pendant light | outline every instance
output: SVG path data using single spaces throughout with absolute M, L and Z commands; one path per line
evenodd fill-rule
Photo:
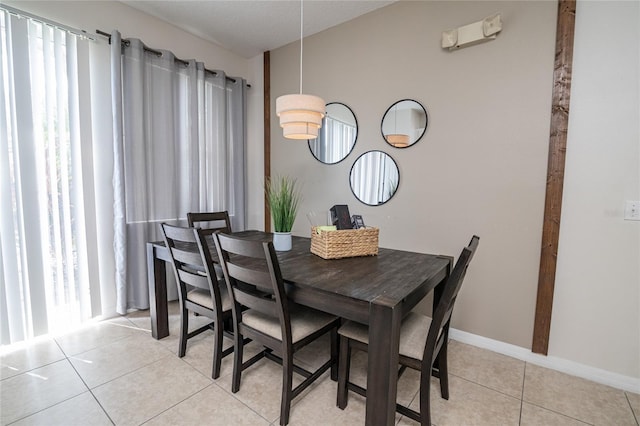
M 306 95 L 302 93 L 303 33 L 303 0 L 301 0 L 300 35 L 300 93 L 280 96 L 276 100 L 276 113 L 280 120 L 280 125 L 283 129 L 284 138 L 301 140 L 317 138 L 318 132 L 322 125 L 322 120 L 325 113 L 325 102 L 322 98 L 312 95 Z
M 403 148 L 408 146 L 409 138 L 409 136 L 405 134 L 388 134 L 390 135 L 386 135 L 386 138 L 389 143 L 393 146 L 399 148 Z
M 404 148 L 408 146 L 409 142 L 409 134 L 401 134 L 397 133 L 397 125 L 398 103 L 394 107 L 394 132 L 396 133 L 385 135 L 385 137 L 388 143 L 397 148 Z

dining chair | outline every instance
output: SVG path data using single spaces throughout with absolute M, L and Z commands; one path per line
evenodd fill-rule
M 212 379 L 216 379 L 220 376 L 221 359 L 233 351 L 233 346 L 223 351 L 222 347 L 223 335 L 232 338 L 232 334 L 224 330 L 224 321 L 230 320 L 232 313 L 232 302 L 227 291 L 224 282 L 219 283 L 209 248 L 205 238 L 206 231 L 196 228 L 189 228 L 161 224 L 165 244 L 169 249 L 178 289 L 180 312 L 180 331 L 178 356 L 183 358 L 186 352 L 187 340 L 209 329 L 214 331 L 214 344 L 212 374 Z M 189 311 L 206 317 L 214 321 L 193 331 L 189 332 Z
M 242 372 L 263 357 L 279 362 L 283 366 L 280 425 L 288 424 L 292 400 L 330 367 L 332 380 L 337 380 L 338 337 L 336 332 L 340 322 L 338 317 L 306 307 L 295 304 L 287 299 L 283 280 L 277 256 L 271 241 L 257 241 L 215 232 L 214 239 L 229 293 L 233 302 L 232 306 L 234 330 L 234 361 L 232 385 L 232 393 L 239 392 Z M 326 333 L 330 333 L 331 347 L 330 359 L 312 373 L 292 363 L 295 352 Z M 262 345 L 265 349 L 243 363 L 243 337 L 248 337 Z M 292 387 L 293 371 L 305 378 L 296 388 Z
M 396 411 L 417 421 L 422 425 L 431 425 L 430 392 L 431 374 L 439 379 L 442 398 L 449 400 L 447 355 L 448 335 L 451 317 L 455 302 L 470 262 L 473 257 L 479 242 L 479 237 L 474 235 L 468 246 L 464 248 L 443 288 L 432 319 L 428 317 L 411 311 L 403 318 L 400 332 L 399 355 L 400 368 L 398 373 L 399 377 L 407 367 L 420 371 L 420 413 L 396 403 Z M 337 406 L 342 409 L 346 408 L 348 401 L 348 389 L 366 397 L 366 389 L 349 382 L 351 349 L 366 351 L 368 346 L 368 326 L 350 321 L 339 328 L 340 343 Z

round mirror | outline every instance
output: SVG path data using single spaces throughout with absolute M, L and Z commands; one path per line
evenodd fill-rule
M 397 148 L 406 148 L 414 144 L 421 139 L 425 132 L 428 124 L 428 119 L 426 110 L 420 103 L 414 100 L 404 99 L 393 104 L 384 114 L 381 125 L 382 134 L 388 144 Z
M 387 154 L 381 151 L 370 151 L 361 155 L 354 163 L 351 169 L 350 176 L 350 183 L 351 189 L 356 198 L 365 204 L 374 206 L 383 204 L 390 200 L 397 191 L 399 183 L 399 170 L 395 161 Z
M 357 138 L 358 129 L 356 117 L 351 109 L 342 103 L 334 102 L 326 104 L 326 113 L 323 119 L 317 138 L 308 140 L 309 148 L 316 159 L 325 164 L 334 164 L 339 162 L 346 158 L 353 149 Z

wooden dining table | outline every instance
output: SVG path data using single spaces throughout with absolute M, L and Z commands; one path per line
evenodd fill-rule
M 351 320 L 369 325 L 369 337 L 366 412 L 365 425 L 392 425 L 395 421 L 400 324 L 403 317 L 430 292 L 434 290 L 434 305 L 438 300 L 444 283 L 450 274 L 453 258 L 445 256 L 382 248 L 376 256 L 326 260 L 310 253 L 310 238 L 294 237 L 291 251 L 277 253 L 283 278 L 286 284 L 288 297 L 295 302 Z M 154 338 L 160 339 L 169 335 L 167 304 L 166 263 L 171 262 L 169 253 L 163 242 L 149 242 L 147 246 L 147 258 L 152 334 Z M 272 234 L 256 231 L 244 231 L 237 234 L 253 239 L 270 239 Z M 211 252 L 215 255 L 215 247 L 210 247 Z

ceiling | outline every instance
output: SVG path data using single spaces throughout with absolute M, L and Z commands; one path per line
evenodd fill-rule
M 273 50 L 300 39 L 300 2 L 296 0 L 205 0 L 198 1 L 184 0 L 165 1 L 149 0 L 141 1 L 121 0 L 125 4 L 170 23 L 192 34 L 215 43 L 245 58 L 250 58 L 269 50 Z M 308 36 L 345 22 L 392 3 L 397 0 L 306 0 L 304 4 L 304 35 Z

